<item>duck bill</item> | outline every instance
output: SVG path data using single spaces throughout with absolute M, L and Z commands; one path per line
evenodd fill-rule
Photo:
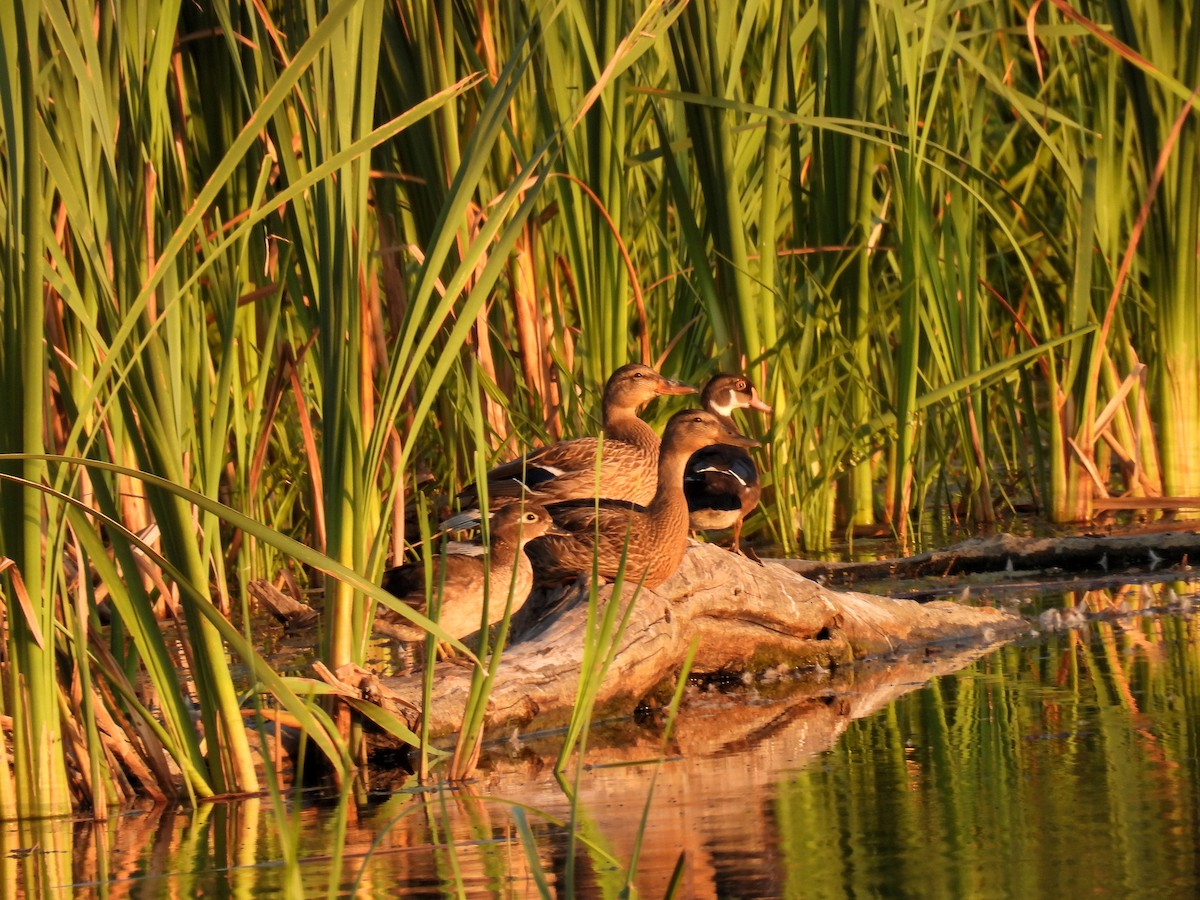
M 682 382 L 660 376 L 661 380 L 656 389 L 656 393 L 663 395 L 685 395 L 698 393 L 697 389 Z
M 754 439 L 733 431 L 729 431 L 721 436 L 720 443 L 746 448 L 751 448 L 760 447 L 761 443 Z
M 748 407 L 754 409 L 766 414 L 769 414 L 773 412 L 772 407 L 761 400 L 756 391 L 752 394 Z
M 734 437 L 732 436 L 723 440 L 722 443 L 726 443 L 745 448 L 755 448 L 763 446 L 759 441 L 740 435 Z

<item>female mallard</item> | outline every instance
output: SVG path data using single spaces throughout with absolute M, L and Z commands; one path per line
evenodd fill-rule
M 683 474 L 688 460 L 697 450 L 718 443 L 742 447 L 758 446 L 757 442 L 743 436 L 711 412 L 689 409 L 673 416 L 665 428 L 658 460 L 655 493 L 647 506 L 608 501 L 583 500 L 549 506 L 552 517 L 566 535 L 546 535 L 533 542 L 527 549 L 535 571 L 535 584 L 553 584 L 592 572 L 595 558 L 599 576 L 612 581 L 624 563 L 626 581 L 653 588 L 675 573 L 681 561 L 688 542 L 688 506 L 683 490 Z
M 724 444 L 717 444 L 697 451 L 688 462 L 684 478 L 684 490 L 690 513 L 690 527 L 697 532 L 733 528 L 732 550 L 740 553 L 740 534 L 744 519 L 753 511 L 759 502 L 761 487 L 756 466 L 750 456 L 742 449 Z M 702 394 L 702 405 L 730 428 L 736 428 L 731 417 L 733 410 L 752 408 L 768 414 L 773 410 L 761 400 L 753 383 L 742 375 L 718 374 L 709 381 Z
M 492 518 L 486 568 L 484 550 L 476 545 L 462 545 L 433 559 L 432 587 L 435 592 L 441 591 L 442 600 L 438 621 L 443 630 L 452 637 L 461 638 L 480 630 L 486 597 L 489 627 L 502 619 L 511 590 L 511 610 L 515 613 L 527 599 L 533 584 L 533 572 L 525 548 L 535 537 L 558 532 L 549 513 L 543 506 L 514 504 L 498 510 Z M 381 586 L 418 612 L 427 615 L 425 570 L 421 563 L 410 563 L 386 570 Z M 375 631 L 408 642 L 424 639 L 426 633 L 401 614 L 389 608 L 379 607 L 375 619 Z
M 589 437 L 557 442 L 490 470 L 487 476 L 489 504 L 494 508 L 523 496 L 540 504 L 598 497 L 648 504 L 654 495 L 660 441 L 653 429 L 638 417 L 639 410 L 657 396 L 696 393 L 695 388 L 663 376 L 646 365 L 632 364 L 618 368 L 606 382 L 603 398 L 603 441 Z M 470 488 L 458 497 L 466 505 L 477 502 L 476 488 Z M 457 528 L 470 515 L 452 520 Z M 602 460 L 597 468 L 597 454 Z

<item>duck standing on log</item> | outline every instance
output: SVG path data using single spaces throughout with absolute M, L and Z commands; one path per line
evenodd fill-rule
M 540 505 L 518 503 L 500 509 L 493 515 L 485 563 L 485 553 L 476 545 L 465 545 L 433 559 L 432 586 L 435 593 L 440 590 L 442 599 L 438 623 L 448 635 L 460 639 L 480 630 L 485 600 L 488 606 L 488 626 L 502 620 L 511 590 L 511 610 L 514 614 L 525 603 L 533 584 L 533 571 L 526 552 L 528 543 L 538 537 L 559 532 L 548 511 Z M 422 563 L 409 563 L 386 570 L 381 586 L 418 612 L 427 615 L 425 569 Z M 422 641 L 427 633 L 395 610 L 380 606 L 376 613 L 374 631 L 405 642 Z
M 540 448 L 491 470 L 487 477 L 489 505 L 493 510 L 523 497 L 540 504 L 597 497 L 648 504 L 654 496 L 660 441 L 653 429 L 638 417 L 638 412 L 657 396 L 697 393 L 695 388 L 666 377 L 646 365 L 630 364 L 617 369 L 606 382 L 603 397 L 603 441 L 590 437 L 562 441 Z M 478 519 L 478 510 L 466 510 L 443 524 L 456 529 Z M 471 486 L 458 496 L 464 507 L 478 502 L 477 488 Z M 602 458 L 597 471 L 597 454 Z
M 761 493 L 761 487 L 756 466 L 748 453 L 739 447 L 721 443 L 698 450 L 687 463 L 684 476 L 684 490 L 690 514 L 690 527 L 695 531 L 712 531 L 733 528 L 732 550 L 741 554 L 740 535 L 744 520 L 757 506 Z M 769 414 L 773 409 L 761 400 L 753 383 L 742 375 L 718 374 L 709 381 L 702 394 L 702 405 L 729 428 L 737 430 L 731 415 L 735 409 L 754 409 Z
M 658 456 L 655 493 L 646 507 L 629 503 L 591 499 L 555 504 L 548 508 L 556 523 L 568 535 L 547 535 L 534 541 L 527 549 L 535 572 L 535 585 L 555 585 L 592 572 L 595 559 L 599 576 L 614 581 L 623 564 L 627 583 L 655 587 L 674 574 L 683 558 L 689 536 L 689 515 L 683 480 L 686 464 L 694 452 L 715 444 L 749 447 L 759 446 L 758 442 L 742 435 L 716 415 L 705 410 L 688 410 L 675 414 L 667 424 Z

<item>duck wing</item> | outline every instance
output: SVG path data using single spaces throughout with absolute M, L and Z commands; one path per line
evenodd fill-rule
M 594 438 L 577 438 L 548 445 L 496 467 L 488 472 L 488 483 L 510 479 L 522 481 L 531 487 L 547 479 L 557 477 L 566 472 L 577 471 L 587 465 L 594 467 L 599 441 Z
M 433 560 L 432 588 L 436 592 L 440 583 L 445 596 L 459 594 L 482 588 L 483 570 L 482 546 L 463 545 L 464 552 L 451 552 Z M 414 610 L 423 614 L 427 614 L 425 569 L 421 562 L 413 562 L 386 570 L 381 581 L 381 586 Z
M 695 483 L 699 482 L 712 483 L 717 482 L 736 490 L 752 487 L 758 483 L 758 471 L 750 456 L 738 448 L 726 445 L 716 445 L 696 452 L 689 460 L 685 472 L 685 483 Z
M 653 496 L 656 480 L 657 458 L 643 448 L 617 440 L 605 441 L 602 447 L 597 439 L 583 438 L 552 445 L 492 470 L 488 478 L 488 499 L 505 501 L 523 497 L 533 502 L 549 504 L 578 499 L 590 501 L 595 496 L 647 501 Z M 477 500 L 477 491 L 472 487 L 459 496 L 466 502 Z M 596 453 L 602 453 L 598 471 Z

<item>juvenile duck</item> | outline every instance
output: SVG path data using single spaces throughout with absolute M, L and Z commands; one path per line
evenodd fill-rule
M 439 624 L 452 637 L 461 638 L 480 630 L 485 593 L 488 601 L 488 625 L 494 624 L 502 619 L 511 586 L 512 596 L 511 610 L 515 613 L 527 599 L 533 583 L 533 572 L 525 548 L 536 537 L 559 532 L 549 513 L 543 506 L 514 504 L 498 510 L 492 517 L 489 551 L 489 568 L 485 574 L 485 554 L 475 545 L 460 546 L 433 560 L 432 582 L 435 592 L 441 584 L 442 596 Z M 425 572 L 422 563 L 410 563 L 386 570 L 381 585 L 413 609 L 426 615 Z M 424 639 L 426 632 L 395 611 L 381 606 L 375 616 L 375 631 L 408 642 Z
M 555 523 L 569 535 L 547 535 L 533 542 L 527 550 L 534 567 L 535 584 L 555 584 L 592 571 L 594 557 L 598 556 L 598 574 L 607 580 L 615 579 L 624 556 L 626 581 L 635 584 L 642 579 L 647 587 L 655 587 L 676 572 L 688 543 L 688 509 L 683 490 L 683 474 L 689 457 L 699 449 L 718 443 L 742 447 L 758 446 L 757 442 L 741 435 L 711 412 L 688 409 L 673 416 L 666 426 L 658 461 L 655 493 L 646 507 L 617 502 L 590 500 L 559 504 L 549 507 Z
M 663 376 L 644 364 L 630 364 L 617 369 L 606 382 L 603 398 L 603 443 L 591 437 L 562 441 L 536 450 L 491 470 L 487 476 L 489 502 L 493 509 L 522 496 L 541 504 L 568 500 L 601 497 L 647 504 L 654 495 L 660 441 L 653 429 L 638 417 L 638 411 L 657 396 L 697 393 L 695 388 Z M 471 487 L 458 497 L 464 506 L 476 502 L 478 492 Z M 471 516 L 467 515 L 453 519 L 456 528 Z M 597 474 L 596 457 L 601 452 L 601 464 Z
M 718 444 L 697 451 L 688 462 L 684 478 L 684 489 L 690 513 L 690 527 L 697 532 L 733 528 L 732 550 L 740 553 L 740 534 L 744 520 L 757 506 L 762 491 L 757 469 L 749 454 L 740 448 L 723 444 Z M 731 415 L 734 409 L 755 409 L 768 414 L 772 408 L 761 400 L 753 383 L 742 375 L 718 374 L 709 381 L 702 394 L 702 404 L 730 428 L 735 428 Z

